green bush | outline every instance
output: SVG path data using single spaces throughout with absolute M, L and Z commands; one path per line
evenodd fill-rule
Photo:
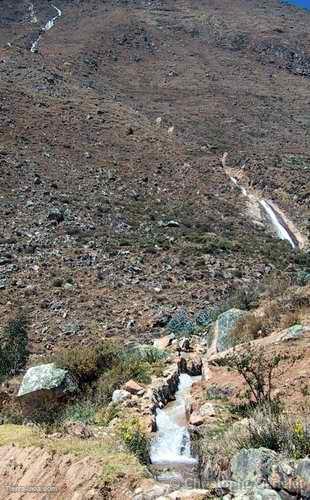
M 148 464 L 150 460 L 149 457 L 149 441 L 144 431 L 143 430 L 140 421 L 134 417 L 123 421 L 120 425 L 119 430 L 121 438 L 128 450 L 132 453 L 138 458 L 141 463 Z
M 79 422 L 87 424 L 91 424 L 95 423 L 96 419 L 96 413 L 97 409 L 95 404 L 91 401 L 88 400 L 84 401 L 78 401 L 71 404 L 65 408 L 64 412 L 61 419 L 64 421 Z
M 152 364 L 156 363 L 163 360 L 167 357 L 167 353 L 161 349 L 158 348 L 150 345 L 143 345 L 138 347 L 138 348 L 133 351 L 137 353 L 137 356 L 149 363 Z
M 168 331 L 178 336 L 186 336 L 190 335 L 194 333 L 195 327 L 194 322 L 190 318 L 186 310 L 180 308 L 173 316 L 170 320 L 167 326 Z
M 151 380 L 152 367 L 149 363 L 128 357 L 126 361 L 124 359 L 107 372 L 103 373 L 94 386 L 94 397 L 99 404 L 106 405 L 111 399 L 113 392 L 127 382 L 128 380 L 133 379 L 137 382 L 142 383 L 149 383 Z
M 266 355 L 263 347 L 257 347 L 249 344 L 246 350 L 242 351 L 237 351 L 235 348 L 233 351 L 217 361 L 216 364 L 220 366 L 224 366 L 231 370 L 237 371 L 243 378 L 246 384 L 249 400 L 249 402 L 254 401 L 255 404 L 263 404 L 266 402 L 271 402 L 271 395 L 274 371 L 283 360 L 288 358 L 286 354 L 274 356 L 270 358 Z
M 0 381 L 3 381 L 7 377 L 15 374 L 25 365 L 29 355 L 28 344 L 27 321 L 23 316 L 14 320 L 10 321 L 6 327 L 4 327 L 0 334 Z

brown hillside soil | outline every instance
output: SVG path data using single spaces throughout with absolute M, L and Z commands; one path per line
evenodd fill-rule
M 309 378 L 310 356 L 310 328 L 303 339 L 293 340 L 284 342 L 278 340 L 280 334 L 274 334 L 261 340 L 253 341 L 253 345 L 263 346 L 267 359 L 279 355 L 286 356 L 285 360 L 281 362 L 279 366 L 274 373 L 272 395 L 273 398 L 278 398 L 291 416 L 303 414 L 308 416 L 310 405 L 310 393 Z M 229 389 L 230 394 L 225 404 L 230 403 L 234 405 L 245 401 L 244 394 L 247 387 L 243 379 L 237 372 L 229 371 L 223 367 L 216 367 L 216 355 L 210 359 L 209 365 L 208 378 L 203 383 L 203 387 L 197 387 L 194 408 L 199 408 L 201 401 L 205 401 L 208 388 L 216 386 L 219 389 L 225 390 Z M 241 351 L 247 347 L 238 346 Z
M 307 112 L 309 81 L 309 15 L 272 1 L 217 1 L 145 2 L 58 1 L 63 14 L 54 27 L 42 36 L 37 55 L 29 51 L 41 28 L 55 13 L 48 1 L 34 2 L 38 24 L 30 23 L 29 11 L 22 1 L 4 0 L 0 6 L 0 111 L 0 163 L 1 181 L 0 204 L 0 312 L 3 323 L 21 307 L 29 314 L 32 353 L 43 355 L 62 346 L 93 342 L 106 336 L 120 336 L 128 341 L 149 339 L 160 332 L 157 317 L 180 306 L 187 306 L 192 313 L 223 300 L 234 291 L 246 286 L 254 287 L 273 270 L 295 271 L 295 258 L 287 244 L 277 242 L 267 230 L 257 227 L 247 215 L 245 202 L 241 194 L 231 186 L 221 168 L 219 159 L 225 151 L 230 151 L 232 166 L 248 158 L 245 168 L 249 180 L 278 204 L 302 232 L 308 231 L 309 197 L 309 116 Z M 167 134 L 170 126 L 175 126 L 173 134 Z
M 13 446 L 1 447 L 0 472 L 1 483 L 0 492 L 0 498 L 12 500 L 22 499 L 26 500 L 43 499 L 50 497 L 60 500 L 65 498 L 86 499 L 99 499 L 104 498 L 103 491 L 101 493 L 98 483 L 98 476 L 100 472 L 100 464 L 89 458 L 79 459 L 69 455 L 63 456 L 52 454 L 39 448 L 20 448 Z

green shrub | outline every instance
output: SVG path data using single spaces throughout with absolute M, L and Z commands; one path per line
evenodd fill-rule
M 190 318 L 186 310 L 181 309 L 176 312 L 170 320 L 167 326 L 168 331 L 178 336 L 186 336 L 190 335 L 194 333 L 195 327 L 194 322 Z
M 134 417 L 129 419 L 122 421 L 119 428 L 120 436 L 128 450 L 132 453 L 138 458 L 141 463 L 148 464 L 150 460 L 149 459 L 149 441 L 144 431 L 140 422 L 137 418 Z
M 168 357 L 167 356 L 167 352 L 163 350 L 153 346 L 149 345 L 141 345 L 132 352 L 136 352 L 138 357 L 142 360 L 144 360 L 149 363 L 152 364 L 156 363 L 163 360 Z
M 96 412 L 95 419 L 95 423 L 98 425 L 105 426 L 109 425 L 109 424 L 112 420 L 120 415 L 120 408 L 118 404 L 116 403 L 110 403 L 107 407 L 103 407 L 99 408 Z
M 6 327 L 4 327 L 0 334 L 0 381 L 3 381 L 7 377 L 15 374 L 25 365 L 29 355 L 28 344 L 27 321 L 23 316 L 14 320 L 10 321 Z
M 96 413 L 97 409 L 93 402 L 88 400 L 84 401 L 78 401 L 73 403 L 66 407 L 62 416 L 62 420 L 67 421 L 75 422 L 79 422 L 87 424 L 91 424 L 95 423 L 96 419 Z
M 106 405 L 111 399 L 113 392 L 127 382 L 128 380 L 133 379 L 137 382 L 142 383 L 149 383 L 151 380 L 152 367 L 149 363 L 128 357 L 126 360 L 124 359 L 117 364 L 111 369 L 101 375 L 94 387 L 94 397 L 99 404 Z

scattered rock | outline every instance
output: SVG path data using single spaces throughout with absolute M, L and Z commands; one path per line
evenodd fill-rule
M 115 390 L 113 393 L 112 398 L 112 402 L 117 403 L 125 401 L 131 398 L 131 393 L 126 390 L 119 389 L 121 390 Z
M 75 334 L 79 332 L 80 330 L 81 329 L 79 324 L 74 322 L 72 323 L 67 323 L 63 328 L 63 332 L 67 335 Z
M 81 439 L 87 439 L 92 438 L 95 436 L 94 435 L 90 428 L 86 425 L 82 423 L 78 422 L 68 422 L 65 426 L 65 428 L 66 432 L 72 436 L 77 437 Z
M 131 394 L 136 394 L 134 395 L 140 394 L 138 395 L 143 395 L 145 391 L 144 388 L 133 380 L 129 380 L 123 387 L 123 389 Z
M 160 349 L 164 349 L 171 345 L 172 342 L 175 337 L 173 334 L 169 334 L 171 335 L 164 336 L 154 340 L 153 343 L 154 347 L 156 347 Z

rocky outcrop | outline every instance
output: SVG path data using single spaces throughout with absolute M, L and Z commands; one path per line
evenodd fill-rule
M 271 450 L 263 448 L 257 449 L 242 449 L 233 457 L 231 462 L 232 480 L 228 481 L 221 481 L 220 486 L 227 489 L 234 499 L 243 500 L 252 499 L 256 500 L 289 499 L 306 499 L 310 498 L 310 458 L 306 458 L 299 460 L 292 460 L 286 459 Z
M 187 361 L 186 373 L 187 373 L 191 376 L 198 376 L 202 374 L 203 362 L 201 357 L 196 355 L 195 355 Z
M 174 395 L 177 390 L 179 382 L 179 371 L 177 365 L 173 365 L 171 369 L 166 372 L 162 378 L 156 379 L 149 389 L 149 394 L 151 394 L 151 398 L 155 406 L 155 408 L 164 406 L 173 399 Z
M 233 457 L 231 462 L 232 478 L 235 481 L 243 481 L 261 484 L 270 473 L 272 460 L 276 460 L 277 454 L 269 449 L 260 448 L 258 449 L 243 449 Z
M 238 309 L 233 308 L 219 315 L 210 332 L 209 336 L 209 340 L 210 354 L 215 354 L 215 353 L 224 351 L 234 346 L 232 337 L 231 339 L 231 334 L 239 320 L 246 314 L 246 312 Z

